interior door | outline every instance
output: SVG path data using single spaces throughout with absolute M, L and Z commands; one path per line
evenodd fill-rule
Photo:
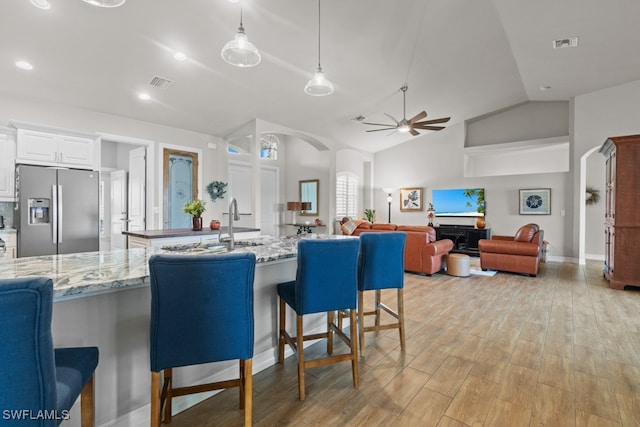
M 112 250 L 119 249 L 127 249 L 127 241 L 126 236 L 121 233 L 128 230 L 128 220 L 127 207 L 128 199 L 127 172 L 124 170 L 118 170 L 111 173 L 111 188 L 110 195 L 111 207 L 110 212 L 111 236 L 110 241 Z
M 190 228 L 192 225 L 191 220 L 191 216 L 183 212 L 182 208 L 186 202 L 190 202 L 196 199 L 198 194 L 198 181 L 197 177 L 198 169 L 198 154 L 194 152 L 165 148 L 163 151 L 163 198 L 164 202 L 163 207 L 164 228 L 169 229 Z
M 260 225 L 261 235 L 266 235 L 277 236 L 279 222 L 278 173 L 278 169 L 271 167 L 261 167 L 261 186 L 260 199 L 261 203 L 260 218 Z
M 145 185 L 146 175 L 146 147 L 140 147 L 129 152 L 129 172 L 128 195 L 128 227 L 129 231 L 138 231 L 146 229 L 146 189 Z

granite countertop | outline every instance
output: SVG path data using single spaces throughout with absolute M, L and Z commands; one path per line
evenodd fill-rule
M 195 231 L 189 228 L 181 229 L 144 230 L 138 231 L 123 231 L 122 234 L 146 239 L 166 238 L 179 237 L 198 236 L 217 235 L 221 232 L 226 234 L 229 227 L 223 226 L 218 230 L 212 230 L 208 228 L 204 228 L 200 231 Z M 257 228 L 239 227 L 233 227 L 234 233 L 251 232 L 261 231 Z
M 29 276 L 44 276 L 52 278 L 54 282 L 54 301 L 66 300 L 131 287 L 147 286 L 149 282 L 148 259 L 152 254 L 203 254 L 226 253 L 220 246 L 198 244 L 169 246 L 160 249 L 148 248 L 140 248 L 99 252 L 88 252 L 73 254 L 41 256 L 12 259 L 0 259 L 0 278 L 13 278 Z M 297 256 L 297 243 L 300 239 L 311 238 L 351 238 L 347 236 L 327 236 L 275 237 L 263 237 L 255 239 L 236 241 L 234 252 L 250 252 L 255 254 L 258 265 L 293 258 Z
M 15 234 L 17 233 L 17 229 L 13 228 L 3 228 L 5 229 L 0 229 L 0 234 Z

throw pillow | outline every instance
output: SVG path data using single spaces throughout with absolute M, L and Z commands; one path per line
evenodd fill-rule
M 354 232 L 357 227 L 357 224 L 353 221 L 350 220 L 341 225 L 341 229 L 343 233 L 343 234 L 350 235 Z

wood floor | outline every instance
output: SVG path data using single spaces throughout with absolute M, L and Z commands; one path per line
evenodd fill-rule
M 429 277 L 407 274 L 405 281 L 405 305 L 407 324 L 407 347 L 405 353 L 400 351 L 397 331 L 367 334 L 366 358 L 361 358 L 361 383 L 359 389 L 353 389 L 349 362 L 307 370 L 307 399 L 300 403 L 297 393 L 296 362 L 293 357 L 254 376 L 253 417 L 255 426 L 541 426 L 640 426 L 640 292 L 610 290 L 602 277 L 602 262 L 589 262 L 586 266 L 564 263 L 545 263 L 537 278 L 504 273 L 489 277 L 456 278 L 439 274 Z M 175 417 L 172 426 L 233 426 L 242 424 L 242 413 L 238 409 L 238 389 L 225 391 Z M 324 352 L 323 342 L 313 345 L 307 354 Z

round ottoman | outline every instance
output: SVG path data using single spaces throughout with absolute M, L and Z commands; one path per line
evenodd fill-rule
M 470 274 L 470 258 L 467 254 L 452 253 L 447 256 L 447 272 L 449 275 L 461 277 L 468 277 Z

